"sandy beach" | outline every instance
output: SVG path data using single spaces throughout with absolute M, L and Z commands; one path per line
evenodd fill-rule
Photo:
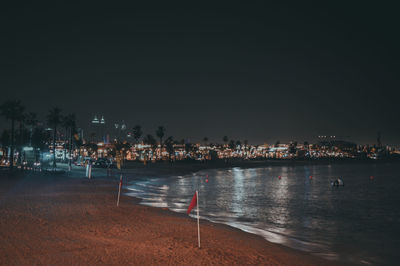
M 12 176 L 3 171 L 0 176 L 0 265 L 151 265 L 158 264 L 187 265 L 319 265 L 333 265 L 332 262 L 292 249 L 268 242 L 262 238 L 224 225 L 201 221 L 201 250 L 197 246 L 197 233 L 196 220 L 182 214 L 178 214 L 165 209 L 139 205 L 139 200 L 122 195 L 119 207 L 116 207 L 118 180 L 114 178 L 95 178 L 90 180 L 83 178 L 71 178 L 60 175 L 48 174 L 19 174 Z

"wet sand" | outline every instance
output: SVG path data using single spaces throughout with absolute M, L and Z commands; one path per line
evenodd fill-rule
M 0 176 L 0 265 L 124 265 L 181 264 L 206 265 L 329 265 L 334 263 L 306 253 L 268 242 L 262 238 L 224 225 L 201 221 L 201 248 L 197 248 L 197 221 L 182 214 L 178 214 L 165 209 L 139 205 L 139 200 L 125 196 L 121 197 L 120 206 L 116 208 L 118 178 L 99 179 L 71 178 L 53 174 L 25 175 L 11 176 L 4 171 Z

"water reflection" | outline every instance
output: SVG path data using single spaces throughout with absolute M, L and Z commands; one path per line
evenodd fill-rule
M 284 166 L 252 169 L 208 170 L 185 176 L 153 179 L 137 181 L 130 186 L 130 195 L 142 198 L 144 204 L 169 208 L 174 211 L 185 212 L 195 190 L 199 189 L 200 217 L 217 222 L 221 222 L 264 236 L 267 240 L 310 252 L 332 259 L 338 259 L 345 262 L 358 263 L 362 260 L 372 263 L 381 264 L 377 254 L 385 254 L 385 264 L 390 264 L 392 257 L 396 254 L 391 247 L 400 246 L 399 241 L 393 237 L 400 233 L 397 223 L 400 219 L 400 210 L 394 202 L 400 202 L 399 166 L 367 165 L 315 165 L 290 167 Z M 333 176 L 343 176 L 347 185 L 343 188 L 332 188 L 329 182 Z M 373 184 L 369 178 L 372 174 L 383 178 L 375 178 Z M 355 248 L 353 242 L 362 243 Z M 208 174 L 208 182 L 204 181 Z M 383 250 L 382 246 L 390 247 Z
M 242 213 L 243 207 L 243 201 L 245 200 L 245 196 L 244 179 L 243 170 L 239 168 L 234 168 L 233 171 L 233 189 L 232 198 L 231 202 L 232 202 L 231 208 L 233 213 L 235 213 L 238 217 L 242 217 L 243 215 L 243 211 Z
M 289 211 L 287 207 L 288 200 L 290 199 L 290 196 L 288 188 L 289 184 L 290 176 L 288 176 L 288 167 L 281 167 L 281 178 L 275 179 L 277 178 L 272 177 L 273 182 L 270 182 L 269 186 L 268 186 L 266 191 L 267 195 L 271 195 L 273 197 L 269 197 L 270 205 L 268 216 L 271 222 L 278 228 L 285 228 L 285 224 L 286 224 L 289 217 Z

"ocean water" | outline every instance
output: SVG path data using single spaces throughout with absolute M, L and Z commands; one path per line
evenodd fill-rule
M 332 260 L 363 265 L 398 265 L 400 243 L 400 164 L 390 163 L 380 164 L 344 164 L 293 166 L 274 166 L 262 168 L 246 169 L 237 168 L 218 170 L 207 170 L 183 176 L 135 179 L 131 178 L 128 195 L 143 198 L 142 204 L 159 207 L 166 207 L 177 212 L 186 212 L 195 190 L 199 190 L 199 206 L 201 218 L 215 222 L 224 223 L 262 236 L 269 241 L 301 250 Z M 342 177 L 345 185 L 341 187 L 331 187 L 331 180 Z M 195 210 L 191 215 L 195 217 Z

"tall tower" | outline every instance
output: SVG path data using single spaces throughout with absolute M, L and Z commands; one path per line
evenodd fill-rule
M 98 141 L 105 141 L 105 129 L 106 123 L 104 117 L 105 116 L 101 116 L 101 120 L 100 118 L 99 120 L 97 115 L 94 115 L 94 117 L 92 121 L 91 122 L 91 134 L 95 135 L 93 140 Z
M 99 124 L 99 119 L 98 121 L 97 115 L 95 115 L 91 123 L 94 124 Z

